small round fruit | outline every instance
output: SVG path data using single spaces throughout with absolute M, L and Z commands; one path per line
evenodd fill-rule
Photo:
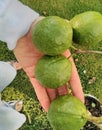
M 65 57 L 60 55 L 56 56 L 49 56 L 45 55 L 47 56 L 43 56 L 38 62 L 35 68 L 35 76 L 38 80 L 44 87 L 53 88 L 57 88 L 67 83 L 70 78 L 72 70 L 72 66 L 70 61 L 66 58 Z
M 88 116 L 86 109 L 86 108 L 82 102 L 80 100 L 73 96 L 69 95 L 64 95 L 66 96 L 61 96 L 52 101 L 52 102 L 49 109 L 48 114 L 48 119 L 50 123 L 54 130 L 80 130 L 85 124 L 87 120 L 87 114 Z
M 70 24 L 72 25 L 73 31 L 73 38 L 76 43 L 79 43 L 85 45 L 83 44 L 91 46 L 95 45 L 101 41 L 102 41 L 102 16 L 99 12 L 93 11 L 88 11 L 77 15 L 71 19 Z
M 32 35 L 33 42 L 38 50 L 39 50 L 45 54 L 50 55 L 57 55 L 62 53 L 67 49 L 70 47 L 71 47 L 72 41 L 72 28 L 68 21 L 64 19 L 57 16 L 49 16 L 43 19 L 39 22 L 36 25 L 33 30 Z

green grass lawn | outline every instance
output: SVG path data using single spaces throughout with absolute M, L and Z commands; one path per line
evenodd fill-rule
M 42 108 L 39 103 L 33 88 L 28 78 L 23 70 L 19 70 L 17 75 L 15 79 L 2 93 L 2 99 L 7 101 L 11 100 L 15 100 L 19 99 L 23 100 L 24 104 L 24 107 L 22 111 L 27 116 L 27 120 L 25 123 L 19 130 L 52 130 L 52 129 L 47 119 L 47 115 Z M 22 2 L 38 12 L 42 15 L 47 16 L 52 15 L 56 15 L 70 20 L 72 17 L 79 13 L 89 10 L 93 10 L 98 11 L 102 13 L 102 0 L 44 0 L 21 0 Z M 94 95 L 102 101 L 102 55 L 96 54 L 74 54 L 73 57 L 75 61 L 79 74 L 82 84 L 84 92 L 90 94 Z M 9 51 L 5 43 L 0 44 L 0 60 L 6 61 L 15 59 L 15 57 L 12 52 L 13 51 Z M 89 48 L 95 50 L 102 51 L 102 41 L 101 43 L 96 46 L 98 47 Z M 77 48 L 86 49 L 88 48 L 85 46 L 81 46 L 77 44 L 73 43 Z M 72 52 L 73 54 L 73 50 L 71 50 Z

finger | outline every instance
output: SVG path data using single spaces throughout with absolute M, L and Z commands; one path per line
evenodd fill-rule
M 75 96 L 81 100 L 83 103 L 84 101 L 84 95 L 81 83 L 80 78 L 78 74 L 77 69 L 75 66 L 74 62 L 72 62 L 72 67 L 73 65 L 72 70 L 72 74 L 69 82 L 71 86 L 74 97 Z
M 79 76 L 78 77 L 77 72 L 75 75 L 75 70 L 73 70 L 74 75 L 71 76 L 70 83 L 73 95 L 80 99 L 84 104 L 84 94 L 82 88 L 81 82 Z M 74 69 L 74 68 L 73 67 L 73 69 Z
M 69 50 L 67 50 L 62 54 L 66 57 L 72 56 L 71 55 L 71 54 Z
M 51 103 L 48 95 L 45 88 L 42 86 L 40 84 L 35 78 L 30 78 L 30 80 L 33 86 L 38 99 L 39 100 L 41 105 L 47 113 L 48 110 L 50 105 L 50 103 Z
M 84 100 L 84 95 L 81 83 L 80 79 L 76 66 L 72 57 L 70 57 L 69 60 L 71 61 L 72 65 L 72 72 L 71 77 L 69 82 L 72 90 L 73 95 L 80 99 L 84 104 L 85 98 Z M 65 55 L 67 57 L 71 56 L 71 54 L 69 50 L 65 51 L 63 55 Z
M 58 94 L 57 95 L 57 91 L 58 90 L 54 89 L 47 88 L 46 90 L 51 101 L 55 99 L 56 98 Z
M 72 65 L 72 72 L 71 77 L 69 82 L 71 86 L 74 97 L 75 96 L 81 100 L 83 103 L 84 101 L 84 95 L 81 83 L 80 79 L 76 66 L 72 57 L 70 57 L 69 60 L 71 61 Z M 70 53 L 69 51 L 68 53 Z
M 60 87 L 57 89 L 58 93 L 59 96 L 68 94 L 68 89 L 67 85 L 62 86 L 64 87 Z

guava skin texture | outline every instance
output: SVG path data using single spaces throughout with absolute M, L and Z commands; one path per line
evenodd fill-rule
M 87 113 L 86 108 L 82 102 L 80 100 L 73 96 L 69 95 L 64 95 L 66 96 L 61 96 L 52 101 L 52 102 L 49 109 L 48 114 L 48 119 L 50 124 L 54 130 L 79 130 L 84 126 L 87 121 Z
M 35 43 L 36 48 L 42 52 L 47 55 L 57 55 L 62 53 L 72 45 L 72 34 L 73 36 L 72 28 L 68 21 L 64 19 L 57 16 L 49 16 L 43 19 L 39 22 L 36 25 L 32 32 L 32 37 L 34 45 Z
M 86 12 L 79 14 L 74 17 L 70 20 L 70 24 L 72 25 L 73 31 L 73 39 L 76 43 L 83 44 L 91 46 L 92 44 L 92 46 L 95 45 L 101 41 L 102 41 L 102 16 L 99 12 L 91 11 L 86 11 Z
M 35 68 L 35 76 L 38 80 L 44 87 L 53 88 L 57 88 L 61 86 L 62 86 L 67 83 L 71 76 L 72 69 L 72 65 L 70 61 L 65 57 L 61 55 L 54 56 L 50 56 L 46 55 L 42 57 L 38 62 Z

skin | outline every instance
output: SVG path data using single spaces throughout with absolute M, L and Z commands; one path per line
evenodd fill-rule
M 12 65 L 16 70 L 18 70 L 22 69 L 21 65 L 16 61 L 8 61 L 7 63 Z
M 36 93 L 38 99 L 41 105 L 47 113 L 49 108 L 49 107 L 52 100 L 53 100 L 59 95 L 63 95 L 68 94 L 68 89 L 67 85 L 60 87 L 57 89 L 48 89 L 43 87 L 38 81 L 35 77 L 34 73 L 34 69 L 38 60 L 44 55 L 44 54 L 37 50 L 32 41 L 32 37 L 31 36 L 32 30 L 36 24 L 36 23 L 37 22 L 33 23 L 29 31 L 26 35 L 19 39 L 16 46 L 14 50 L 13 50 L 16 57 L 18 61 L 29 78 Z M 72 62 L 72 73 L 71 78 L 69 82 L 70 83 L 73 95 L 80 99 L 84 104 L 84 95 L 81 84 L 80 79 L 78 74 L 77 69 L 74 62 L 72 57 L 70 57 L 70 61 Z M 66 55 L 64 56 L 69 57 L 71 54 L 69 50 L 68 50 L 62 55 Z

